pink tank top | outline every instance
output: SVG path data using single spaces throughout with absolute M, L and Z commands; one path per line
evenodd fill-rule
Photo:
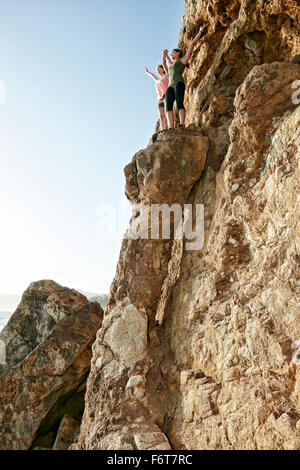
M 159 80 L 155 82 L 157 95 L 158 96 L 158 100 L 162 99 L 166 93 L 169 83 L 168 75 L 164 75 L 164 76 L 159 79 Z

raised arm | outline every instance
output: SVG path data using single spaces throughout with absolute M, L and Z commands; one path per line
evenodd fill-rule
M 169 65 L 173 64 L 173 61 L 168 54 L 168 52 L 166 55 L 166 59 L 168 63 L 168 65 Z
M 151 77 L 156 81 L 160 80 L 159 79 L 159 77 L 158 77 L 154 74 L 149 71 L 147 67 L 145 67 L 145 71 L 147 75 Z
M 162 62 L 165 72 L 168 73 L 168 66 L 173 63 L 168 54 L 168 50 L 166 48 L 163 52 L 162 58 Z
M 181 60 L 182 63 L 187 64 L 193 52 L 195 46 L 198 41 L 202 35 L 202 34 L 204 30 L 208 25 L 207 23 L 203 25 L 200 28 L 198 33 L 194 38 L 187 51 L 185 55 Z

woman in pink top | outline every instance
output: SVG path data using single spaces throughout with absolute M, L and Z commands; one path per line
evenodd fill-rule
M 160 118 L 161 129 L 163 130 L 167 129 L 167 120 L 165 110 L 165 101 L 166 91 L 168 87 L 169 83 L 168 75 L 165 71 L 163 65 L 157 65 L 157 72 L 159 77 L 152 73 L 146 68 L 145 69 L 146 73 L 154 79 L 155 83 L 158 100 L 158 110 Z

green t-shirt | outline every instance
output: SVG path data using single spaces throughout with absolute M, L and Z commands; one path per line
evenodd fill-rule
M 172 64 L 170 65 L 168 70 L 169 72 L 169 86 L 170 86 L 177 82 L 184 82 L 183 75 L 183 71 L 186 66 L 187 65 L 183 64 L 179 59 Z

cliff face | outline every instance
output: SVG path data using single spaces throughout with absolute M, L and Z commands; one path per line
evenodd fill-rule
M 300 112 L 294 86 L 300 79 L 299 48 L 299 7 L 294 0 L 222 1 L 186 0 L 186 9 L 178 46 L 186 49 L 201 23 L 209 22 L 208 35 L 199 42 L 186 73 L 187 91 L 186 101 L 188 129 L 169 131 L 154 137 L 146 149 L 138 153 L 125 169 L 127 195 L 132 203 L 204 204 L 204 245 L 202 249 L 187 250 L 183 238 L 149 240 L 124 238 L 117 269 L 103 323 L 93 347 L 93 356 L 85 400 L 85 409 L 79 437 L 72 449 L 259 449 L 295 449 L 300 447 L 300 372 L 294 342 L 300 340 L 299 177 Z M 131 220 L 131 226 L 142 222 L 143 215 L 136 209 Z
M 90 368 L 91 356 L 91 348 L 96 332 L 101 326 L 103 311 L 98 303 L 89 301 L 85 296 L 73 290 L 63 287 L 52 281 L 39 281 L 31 284 L 25 292 L 17 309 L 0 335 L 0 339 L 6 346 L 6 364 L 0 366 L 0 449 L 25 450 L 30 448 L 67 449 L 73 441 L 74 434 L 78 431 L 83 411 L 86 380 Z
M 164 400 L 167 392 L 165 380 L 160 374 L 160 364 L 164 355 L 155 324 L 155 318 L 164 281 L 168 276 L 168 269 L 176 250 L 180 250 L 181 240 L 167 240 L 159 236 L 155 239 L 145 239 L 149 232 L 142 223 L 149 218 L 138 205 L 135 210 L 130 225 L 132 232 L 136 225 L 144 232 L 143 237 L 135 239 L 127 233 L 123 241 L 116 276 L 111 288 L 111 295 L 106 309 L 102 327 L 98 332 L 93 348 L 93 358 L 88 382 L 80 441 L 74 448 L 93 449 L 170 449 L 167 437 L 162 430 L 165 408 Z M 136 154 L 130 164 L 125 168 L 126 182 L 126 193 L 133 205 L 142 204 L 146 207 L 153 203 L 166 204 L 182 204 L 190 198 L 194 184 L 199 180 L 205 164 L 208 148 L 208 139 L 197 130 L 189 129 L 184 132 L 172 131 L 161 134 L 144 150 Z

